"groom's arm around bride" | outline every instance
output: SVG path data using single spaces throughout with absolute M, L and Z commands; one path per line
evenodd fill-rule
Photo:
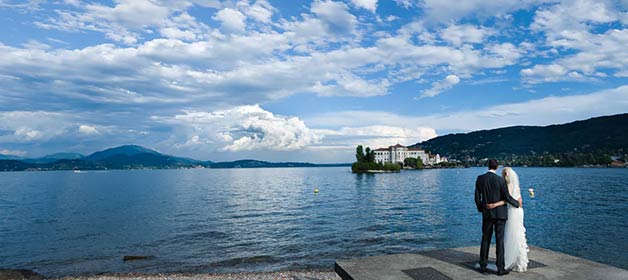
M 491 169 L 485 174 L 478 176 L 475 188 L 475 202 L 478 212 L 483 213 L 483 218 L 496 219 L 507 219 L 507 209 L 505 204 L 491 209 L 486 209 L 486 205 L 502 201 L 504 201 L 516 207 L 521 207 L 520 202 L 516 200 L 509 194 L 506 182 L 502 177 L 494 173 L 495 169 Z

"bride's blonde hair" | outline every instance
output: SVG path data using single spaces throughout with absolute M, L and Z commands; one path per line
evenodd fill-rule
M 508 171 L 512 169 L 509 167 L 504 167 L 502 170 L 502 177 L 507 181 L 505 182 L 510 183 L 510 179 L 508 175 Z

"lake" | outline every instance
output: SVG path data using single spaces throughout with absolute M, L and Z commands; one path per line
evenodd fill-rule
M 373 255 L 410 252 L 426 249 L 479 245 L 481 237 L 481 215 L 476 211 L 473 199 L 475 177 L 485 172 L 485 168 L 417 170 L 391 174 L 351 174 L 348 167 L 329 168 L 153 170 L 23 172 L 0 172 L 0 267 L 32 269 L 47 276 L 59 276 L 108 272 L 215 272 L 268 271 L 315 268 L 332 269 L 334 260 Z M 628 269 L 628 169 L 566 168 L 514 168 L 520 175 L 528 243 L 534 245 Z M 123 255 L 154 255 L 149 260 L 122 262 Z M 534 187 L 536 196 L 532 200 L 527 193 L 529 187 Z

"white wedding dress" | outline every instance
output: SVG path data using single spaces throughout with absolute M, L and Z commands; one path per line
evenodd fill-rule
M 528 261 L 528 248 L 525 234 L 526 230 L 524 226 L 524 212 L 522 208 L 517 208 L 508 204 L 508 219 L 505 225 L 504 244 L 504 250 L 505 268 L 513 271 L 522 272 L 527 271 Z M 511 196 L 517 201 L 521 196 L 518 175 L 511 169 L 507 169 L 507 175 L 509 179 L 508 188 Z

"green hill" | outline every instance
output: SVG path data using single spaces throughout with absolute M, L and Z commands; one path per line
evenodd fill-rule
M 210 168 L 251 168 L 274 167 L 320 167 L 347 166 L 350 164 L 317 164 L 302 162 L 270 162 L 254 160 L 241 160 L 229 162 L 223 162 L 201 161 L 189 158 L 179 157 L 163 154 L 153 150 L 135 145 L 124 145 L 117 147 L 111 148 L 93 153 L 88 156 L 72 153 L 60 153 L 33 159 L 4 158 L 0 157 L 0 171 L 48 170 L 71 170 L 75 169 L 86 170 L 121 169 L 158 169 L 191 168 L 201 167 Z
M 594 164 L 609 164 L 613 155 L 622 158 L 628 151 L 628 113 L 616 115 L 592 118 L 587 120 L 577 121 L 565 124 L 545 126 L 517 126 L 466 133 L 451 134 L 434 138 L 414 145 L 411 147 L 421 147 L 434 153 L 438 153 L 471 164 L 480 164 L 484 158 L 497 158 L 512 165 L 551 166 L 574 166 Z

